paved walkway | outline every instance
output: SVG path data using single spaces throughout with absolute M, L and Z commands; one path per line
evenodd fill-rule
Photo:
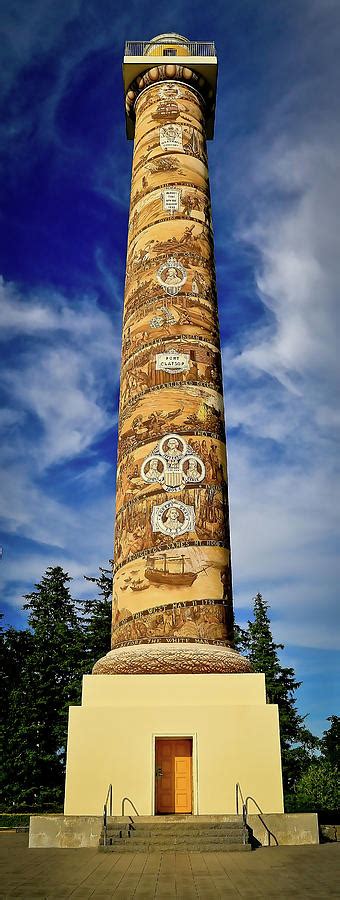
M 132 853 L 102 854 L 95 850 L 28 849 L 28 840 L 25 834 L 0 833 L 0 900 L 12 898 L 31 900 L 61 900 L 68 897 L 74 900 L 109 900 L 121 900 L 159 898 L 182 898 L 186 900 L 216 900 L 221 897 L 227 900 L 257 900 L 277 898 L 281 900 L 295 900 L 317 898 L 339 897 L 340 873 L 340 844 L 328 844 L 316 846 L 261 848 L 250 853 L 170 853 L 138 854 Z

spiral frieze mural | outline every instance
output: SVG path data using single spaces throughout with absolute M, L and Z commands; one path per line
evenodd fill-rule
M 221 363 L 205 123 L 209 91 L 203 79 L 177 67 L 159 66 L 148 72 L 127 92 L 127 111 L 136 118 L 124 303 L 115 526 L 112 651 L 93 671 L 147 671 L 147 659 L 152 660 L 150 671 L 241 671 L 243 662 L 232 649 L 233 623 L 227 473 Z M 219 651 L 209 670 L 209 647 Z M 204 646 L 204 661 L 198 657 Z

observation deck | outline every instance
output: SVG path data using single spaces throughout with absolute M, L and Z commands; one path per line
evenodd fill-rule
M 140 77 L 155 66 L 174 64 L 189 68 L 204 79 L 209 89 L 209 107 L 206 124 L 207 138 L 212 140 L 214 131 L 214 120 L 217 77 L 217 61 L 216 50 L 214 42 L 203 42 L 191 41 L 180 35 L 171 33 L 159 35 L 148 41 L 126 41 L 124 50 L 123 69 L 124 92 L 127 93 L 131 85 Z M 128 140 L 134 138 L 134 124 L 127 115 L 126 126 Z

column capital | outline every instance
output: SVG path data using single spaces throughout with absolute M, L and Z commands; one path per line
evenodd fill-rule
M 150 85 L 163 81 L 178 81 L 192 87 L 199 91 L 206 103 L 206 133 L 207 139 L 213 139 L 217 74 L 217 60 L 214 43 L 193 43 L 177 35 L 161 35 L 148 42 L 126 42 L 123 66 L 123 74 L 125 95 L 126 131 L 128 139 L 134 139 L 135 121 L 134 108 L 136 100 L 141 92 Z

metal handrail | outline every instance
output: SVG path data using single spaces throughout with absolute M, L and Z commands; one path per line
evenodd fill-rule
M 244 833 L 244 844 L 246 837 L 246 833 L 248 826 L 248 802 L 252 801 L 259 811 L 257 814 L 267 833 L 268 837 L 268 844 L 270 847 L 270 837 L 274 839 L 276 846 L 278 846 L 278 842 L 276 837 L 273 832 L 271 832 L 263 818 L 263 812 L 256 800 L 251 795 L 247 795 L 246 799 L 244 799 L 241 787 L 239 783 L 236 783 L 236 814 L 239 815 L 239 794 L 242 801 L 242 813 Z
M 270 847 L 270 840 L 271 836 L 275 841 L 275 845 L 278 846 L 278 842 L 276 836 L 271 832 L 266 823 L 262 817 L 263 816 L 263 812 L 256 800 L 250 795 L 248 795 L 245 802 L 246 812 L 246 818 L 248 815 L 248 801 L 251 800 L 257 808 L 259 810 L 259 814 L 257 814 L 267 833 L 268 837 L 268 844 Z
M 244 806 L 244 800 L 241 787 L 239 783 L 237 781 L 236 786 L 236 814 L 239 814 L 239 794 L 240 794 L 242 801 L 242 806 Z
M 162 40 L 153 42 L 147 41 L 127 41 L 125 45 L 124 56 L 164 56 L 164 48 L 171 48 L 165 38 Z M 216 56 L 216 51 L 214 42 L 190 42 L 183 44 L 183 55 L 205 57 L 212 57 Z M 178 43 L 172 42 L 176 49 L 182 45 L 179 39 Z
M 112 817 L 112 784 L 109 785 L 104 805 L 103 810 L 103 836 L 104 846 L 107 846 L 107 821 L 108 813 L 107 815 L 108 806 L 109 804 L 109 816 Z
M 246 844 L 247 834 L 247 806 L 244 800 L 242 790 L 240 784 L 236 782 L 236 814 L 239 815 L 239 793 L 242 801 L 242 809 L 243 831 L 243 843 Z
M 122 800 L 122 816 L 126 815 L 125 814 L 124 810 L 125 806 L 125 802 L 129 802 L 137 816 L 139 816 L 139 814 L 134 804 L 129 797 L 124 797 Z

